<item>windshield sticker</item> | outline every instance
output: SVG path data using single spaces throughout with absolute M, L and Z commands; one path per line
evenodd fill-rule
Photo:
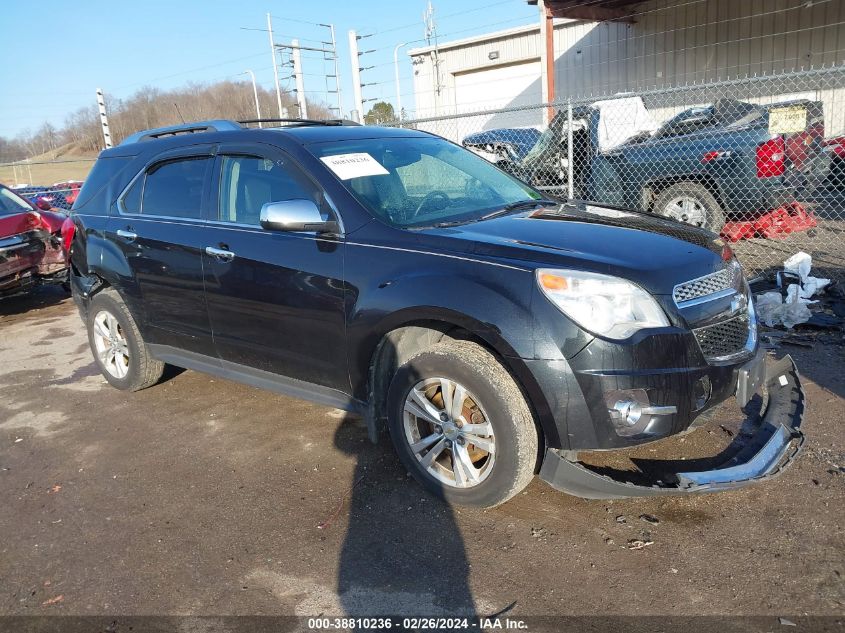
M 325 163 L 341 180 L 346 180 L 354 178 L 379 175 L 387 175 L 389 172 L 368 153 L 352 153 L 348 154 L 344 154 L 321 157 L 321 161 Z
M 807 112 L 805 107 L 801 106 L 784 107 L 772 108 L 769 113 L 769 134 L 795 133 L 805 131 L 807 123 Z

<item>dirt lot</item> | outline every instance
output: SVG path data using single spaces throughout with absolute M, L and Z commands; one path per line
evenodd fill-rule
M 656 615 L 737 614 L 772 616 L 773 629 L 779 628 L 777 617 L 845 614 L 843 506 L 845 499 L 845 436 L 842 419 L 845 390 L 845 347 L 793 351 L 804 377 L 810 407 L 805 422 L 809 447 L 784 477 L 761 486 L 718 495 L 655 500 L 587 501 L 565 496 L 537 480 L 519 497 L 494 511 L 452 509 L 427 496 L 405 474 L 386 442 L 377 447 L 368 443 L 362 423 L 342 413 L 192 372 L 172 373 L 162 385 L 132 395 L 111 389 L 96 371 L 74 304 L 57 289 L 44 289 L 33 295 L 0 301 L 0 615 L 88 614 L 431 614 L 470 610 L 487 615 L 510 607 L 509 615 L 600 614 Z M 686 437 L 690 445 L 713 429 L 703 428 Z M 638 550 L 627 548 L 635 538 L 654 543 Z

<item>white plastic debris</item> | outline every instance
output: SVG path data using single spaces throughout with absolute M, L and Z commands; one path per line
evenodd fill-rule
M 827 279 L 810 276 L 812 264 L 812 259 L 810 255 L 801 251 L 784 261 L 784 270 L 791 272 L 799 276 L 801 282 L 800 299 L 809 299 L 830 284 L 831 280 Z
M 799 252 L 784 261 L 784 270 L 800 278 L 801 284 L 791 284 L 787 286 L 785 300 L 780 291 L 767 292 L 757 296 L 755 302 L 757 313 L 761 321 L 770 327 L 781 324 L 789 330 L 798 324 L 806 322 L 811 318 L 812 314 L 807 306 L 817 302 L 811 298 L 830 284 L 830 280 L 811 276 L 812 260 L 811 256 L 804 252 Z
M 782 323 L 787 329 L 793 328 L 796 324 L 806 322 L 812 314 L 806 304 L 800 301 L 795 290 L 785 303 L 779 291 L 762 293 L 756 299 L 755 305 L 759 318 L 770 328 Z

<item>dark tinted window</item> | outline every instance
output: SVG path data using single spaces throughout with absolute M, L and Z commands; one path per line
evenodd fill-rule
M 222 156 L 222 163 L 218 219 L 224 221 L 259 225 L 261 206 L 269 202 L 277 202 L 294 199 L 309 199 L 319 204 L 315 187 L 290 161 L 246 156 Z
M 179 217 L 198 219 L 201 217 L 201 206 L 206 170 L 210 160 L 208 157 L 179 159 L 157 164 L 147 172 L 142 196 L 141 212 L 145 215 L 153 215 Z
M 110 158 L 99 158 L 86 178 L 84 183 L 74 204 L 74 209 L 79 209 L 85 206 L 111 181 L 126 167 L 132 162 L 132 157 L 114 157 Z M 100 206 L 95 205 L 90 209 L 85 210 L 89 213 L 107 213 L 107 209 L 113 200 L 113 198 L 106 204 Z
M 142 176 L 137 178 L 128 191 L 124 195 L 122 199 L 122 209 L 128 213 L 141 213 L 141 193 L 143 189 L 144 177 Z

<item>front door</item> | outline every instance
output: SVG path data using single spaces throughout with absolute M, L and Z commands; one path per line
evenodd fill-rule
M 348 393 L 349 385 L 345 349 L 344 287 L 342 276 L 344 245 L 342 239 L 325 237 L 312 233 L 293 233 L 263 230 L 258 221 L 264 203 L 303 198 L 311 199 L 323 208 L 325 204 L 321 190 L 286 154 L 270 146 L 259 144 L 221 146 L 215 165 L 214 192 L 210 205 L 209 231 L 203 252 L 207 304 L 216 347 L 221 360 L 328 387 Z
M 118 245 L 129 268 L 122 288 L 130 295 L 126 299 L 138 306 L 146 322 L 149 342 L 207 355 L 215 355 L 211 335 L 211 328 L 205 301 L 202 269 L 201 248 L 205 242 L 206 223 L 203 219 L 203 202 L 214 160 L 207 146 L 168 156 L 149 165 L 134 181 L 118 201 L 118 213 L 110 218 L 107 231 L 111 242 Z

